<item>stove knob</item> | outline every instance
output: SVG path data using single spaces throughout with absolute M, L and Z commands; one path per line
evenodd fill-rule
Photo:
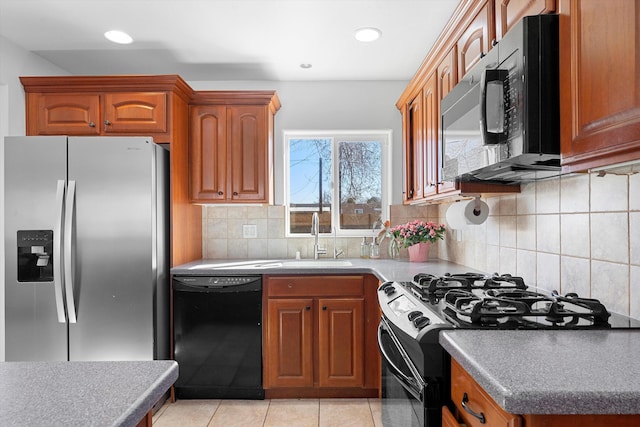
M 420 330 L 430 324 L 431 322 L 429 318 L 423 316 L 419 316 L 413 320 L 413 323 L 416 328 Z
M 384 288 L 384 291 L 387 296 L 391 295 L 396 292 L 395 287 L 391 286 L 389 286 Z
M 416 318 L 422 316 L 422 312 L 418 311 L 410 311 L 412 312 L 408 313 L 408 316 L 407 316 L 410 321 L 412 321 Z
M 383 291 L 389 287 L 393 285 L 393 282 L 385 282 L 381 284 L 379 288 L 380 291 Z

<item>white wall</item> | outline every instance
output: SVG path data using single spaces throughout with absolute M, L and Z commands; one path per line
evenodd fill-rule
M 15 136 L 25 135 L 25 113 L 24 92 L 18 76 L 29 75 L 64 75 L 68 73 L 38 56 L 28 52 L 10 41 L 0 36 L 0 200 L 3 200 L 4 184 L 4 137 L 8 135 Z M 4 310 L 4 243 L 0 247 L 0 360 L 5 361 L 5 333 Z M 3 236 L 4 241 L 4 207 L 0 211 L 0 232 Z

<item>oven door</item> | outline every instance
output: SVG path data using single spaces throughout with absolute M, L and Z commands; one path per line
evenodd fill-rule
M 427 426 L 425 418 L 425 401 L 426 383 L 407 354 L 386 320 L 382 317 L 378 330 L 378 343 L 382 356 L 382 419 L 384 427 L 422 427 Z

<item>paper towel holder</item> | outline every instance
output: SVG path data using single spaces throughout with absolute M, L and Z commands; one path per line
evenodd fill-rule
M 481 214 L 481 201 L 480 196 L 476 196 L 474 199 L 474 204 L 473 215 L 477 217 L 478 216 Z
M 460 230 L 465 229 L 469 226 L 478 225 L 484 223 L 488 217 L 489 211 L 488 205 L 482 201 L 480 196 L 472 196 L 467 199 L 458 201 L 449 207 L 446 213 L 446 219 L 451 230 Z

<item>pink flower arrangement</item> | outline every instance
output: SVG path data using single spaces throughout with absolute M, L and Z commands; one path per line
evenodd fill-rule
M 433 242 L 444 239 L 444 237 L 446 230 L 444 224 L 438 224 L 431 221 L 426 222 L 418 220 L 414 220 L 405 224 L 392 227 L 390 231 L 394 238 L 400 242 L 404 247 L 408 247 L 418 243 Z

